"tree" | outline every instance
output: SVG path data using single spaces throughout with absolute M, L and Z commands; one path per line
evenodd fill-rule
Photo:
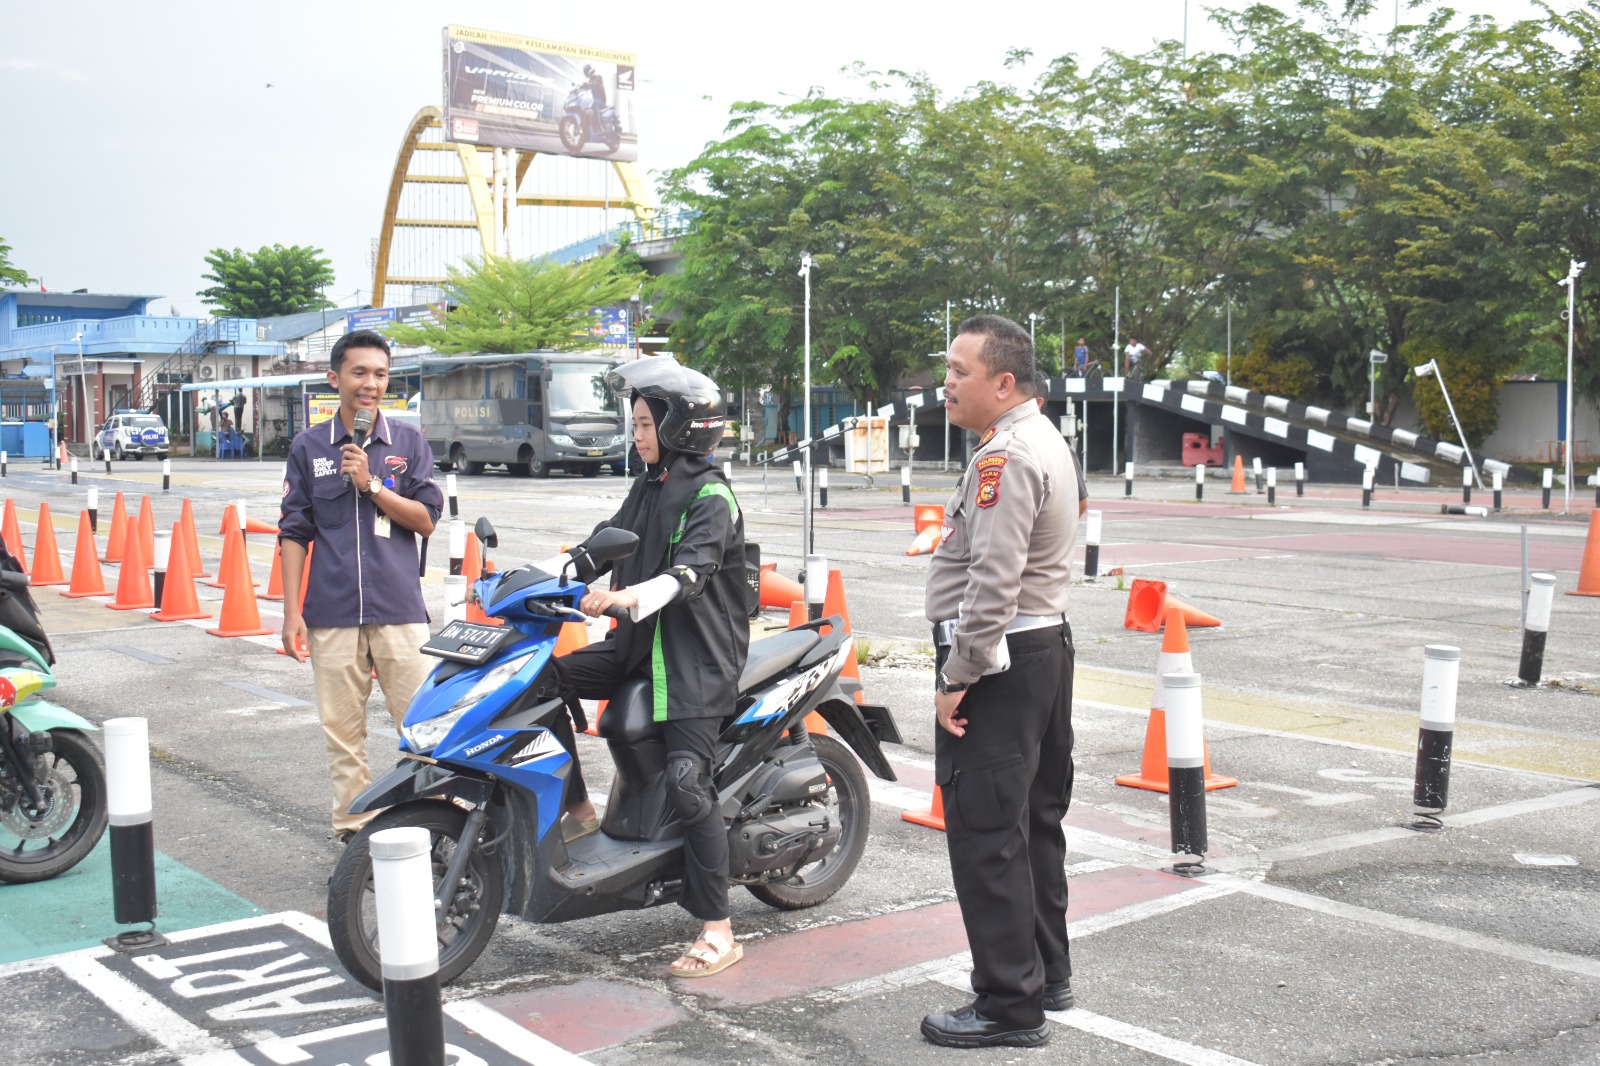
M 258 318 L 292 314 L 334 306 L 321 296 L 321 290 L 335 279 L 330 261 L 322 257 L 322 248 L 274 245 L 252 252 L 215 248 L 204 257 L 213 271 L 201 276 L 217 284 L 196 294 L 226 317 Z
M 0 283 L 8 283 L 20 286 L 29 286 L 35 280 L 19 267 L 14 266 L 10 261 L 11 246 L 0 238 Z
M 526 260 L 498 257 L 468 261 L 466 268 L 447 267 L 444 289 L 448 303 L 453 305 L 442 320 L 413 326 L 390 324 L 387 334 L 399 344 L 426 346 L 440 353 L 516 353 L 543 350 L 573 350 L 595 346 L 590 327 L 594 324 L 596 307 L 617 304 L 637 294 L 644 278 L 634 257 L 613 254 L 566 266 L 546 259 Z

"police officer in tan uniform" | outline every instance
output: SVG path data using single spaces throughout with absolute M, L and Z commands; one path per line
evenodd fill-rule
M 1066 443 L 1033 401 L 1035 361 L 1028 330 L 1000 316 L 978 316 L 962 322 L 949 351 L 945 396 L 950 422 L 983 436 L 947 507 L 941 543 L 931 558 L 925 605 L 938 648 L 936 774 L 943 796 L 952 873 L 973 959 L 972 1004 L 924 1019 L 920 1029 L 927 1040 L 948 1047 L 1037 1046 L 1049 1040 L 1049 1024 L 1042 1012 L 1072 1007 L 1066 916 L 1065 840 L 1063 827 L 1073 779 L 1071 705 L 1073 648 L 1066 618 L 1070 565 L 1077 527 L 1077 485 Z

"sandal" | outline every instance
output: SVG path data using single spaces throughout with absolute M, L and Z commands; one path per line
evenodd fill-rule
M 568 813 L 562 813 L 560 820 L 560 825 L 563 841 L 569 844 L 598 832 L 602 826 L 600 820 L 597 816 L 581 822 Z
M 673 976 L 685 978 L 707 977 L 723 971 L 742 959 L 743 953 L 742 945 L 717 931 L 702 933 L 695 944 L 684 952 L 684 957 L 695 959 L 706 964 L 702 967 L 686 968 L 675 964 L 670 968 Z M 705 947 L 695 946 L 703 942 Z

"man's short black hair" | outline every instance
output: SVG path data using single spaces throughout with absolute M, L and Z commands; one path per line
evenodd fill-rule
M 1031 388 L 1037 371 L 1033 343 L 1027 330 L 1012 320 L 999 315 L 981 315 L 971 317 L 961 322 L 957 330 L 958 335 L 975 334 L 986 338 L 979 354 L 992 377 L 1007 373 L 1012 374 L 1018 388 L 1025 392 Z
M 1048 377 L 1042 372 L 1036 369 L 1031 384 L 1031 393 L 1036 398 L 1042 398 L 1047 397 L 1048 391 Z
M 388 360 L 392 363 L 392 355 L 389 343 L 383 335 L 371 329 L 362 329 L 341 336 L 335 343 L 331 351 L 329 359 L 330 369 L 336 373 L 340 371 L 346 351 L 351 348 L 368 348 L 382 350 Z

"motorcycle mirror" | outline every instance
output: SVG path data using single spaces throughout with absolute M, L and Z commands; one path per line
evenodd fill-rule
M 481 544 L 486 548 L 498 548 L 498 540 L 494 528 L 487 517 L 480 517 L 476 522 L 474 528 L 475 535 Z
M 639 539 L 638 535 L 631 531 L 610 526 L 589 538 L 584 546 L 591 558 L 597 561 L 608 562 L 629 557 L 637 550 Z

